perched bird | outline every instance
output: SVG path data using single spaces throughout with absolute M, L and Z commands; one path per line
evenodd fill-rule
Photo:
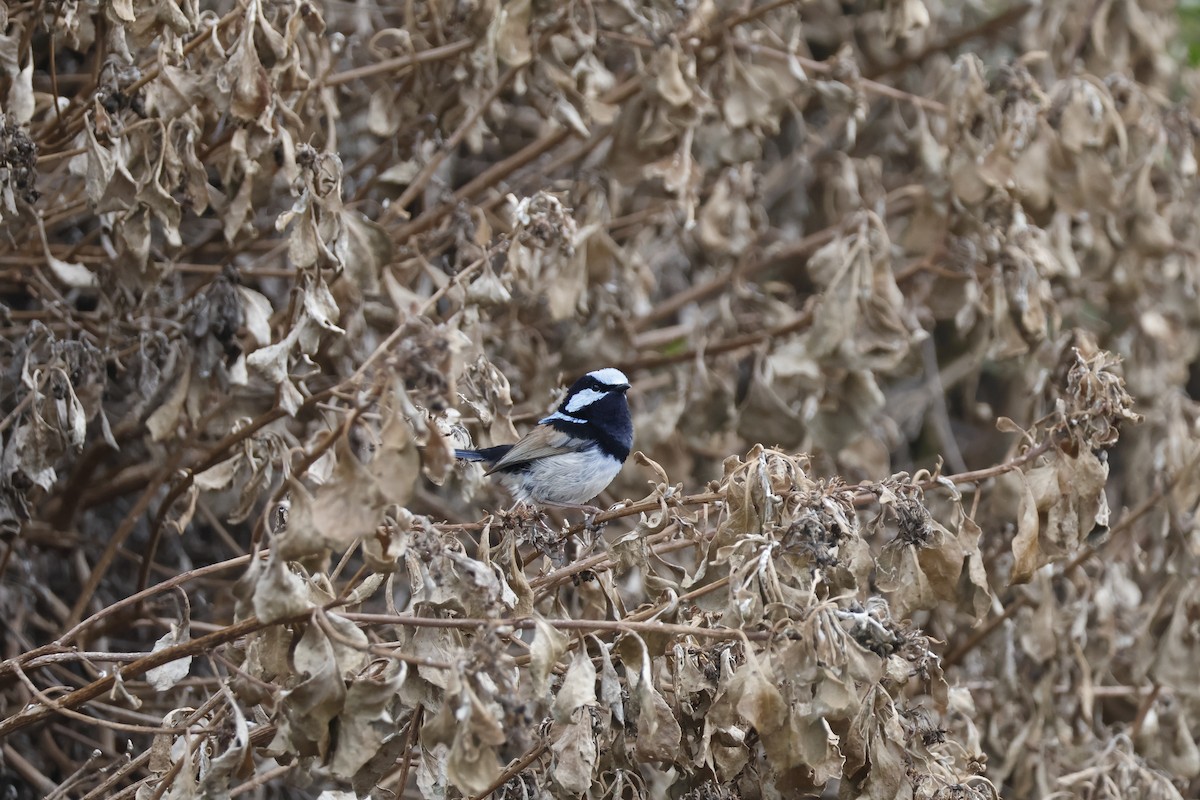
M 627 377 L 618 369 L 606 368 L 587 373 L 573 384 L 557 409 L 517 442 L 475 450 L 455 450 L 457 459 L 486 463 L 488 475 L 495 475 L 517 501 L 570 508 L 581 508 L 606 488 L 619 472 L 631 449 L 633 436 L 631 416 L 625 394 L 630 387 Z

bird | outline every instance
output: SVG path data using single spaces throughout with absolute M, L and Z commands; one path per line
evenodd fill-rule
M 596 510 L 587 504 L 604 490 L 620 471 L 631 450 L 633 439 L 632 421 L 626 394 L 630 387 L 629 379 L 618 369 L 610 367 L 589 372 L 573 383 L 554 412 L 539 420 L 536 426 L 515 443 L 477 449 L 455 449 L 455 458 L 469 462 L 482 462 L 487 468 L 485 475 L 494 475 L 518 503 L 586 510 Z

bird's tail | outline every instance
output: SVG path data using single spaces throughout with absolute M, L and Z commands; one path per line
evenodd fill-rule
M 470 449 L 455 449 L 455 455 L 456 459 L 472 462 L 480 462 L 493 463 L 497 461 L 501 458 L 511 449 L 512 445 L 499 445 L 495 446 L 476 450 Z

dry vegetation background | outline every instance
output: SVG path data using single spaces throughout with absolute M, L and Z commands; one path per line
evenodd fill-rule
M 1177 44 L 1178 9 L 1162 0 L 1032 2 L 656 0 L 321 2 L 317 0 L 10 0 L 0 16 L 0 228 L 0 568 L 0 797 L 9 798 L 553 798 L 1183 798 L 1200 793 L 1200 520 L 1200 297 L 1197 80 Z M 478 470 L 453 464 L 453 445 L 509 441 L 548 407 L 562 381 L 610 364 L 632 375 L 637 449 L 593 524 L 514 512 Z

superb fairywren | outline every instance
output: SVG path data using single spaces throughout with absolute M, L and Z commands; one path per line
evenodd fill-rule
M 607 368 L 588 373 L 573 384 L 556 410 L 539 421 L 536 427 L 515 443 L 474 450 L 455 450 L 456 457 L 467 461 L 484 462 L 488 468 L 486 474 L 496 476 L 517 501 L 564 507 L 580 508 L 606 488 L 619 472 L 632 447 L 633 434 L 631 416 L 625 394 L 630 387 L 627 377 L 617 369 Z

